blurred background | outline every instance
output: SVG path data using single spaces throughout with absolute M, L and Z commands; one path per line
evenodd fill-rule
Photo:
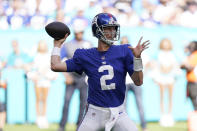
M 92 36 L 91 27 L 91 22 L 95 15 L 102 12 L 108 12 L 113 14 L 117 19 L 121 27 L 120 33 L 121 38 L 126 37 L 129 43 L 135 46 L 142 35 L 144 40 L 150 40 L 151 44 L 148 50 L 143 53 L 144 65 L 144 83 L 141 88 L 142 90 L 142 100 L 144 109 L 144 113 L 148 130 L 168 130 L 179 131 L 188 130 L 188 124 L 189 114 L 195 110 L 191 100 L 187 94 L 187 84 L 188 80 L 186 76 L 187 71 L 180 68 L 187 58 L 192 53 L 187 51 L 189 43 L 197 41 L 197 0 L 0 0 L 0 87 L 0 100 L 1 104 L 0 121 L 5 118 L 6 124 L 2 127 L 5 131 L 28 130 L 58 130 L 57 126 L 61 118 L 64 100 L 65 90 L 65 81 L 66 77 L 61 73 L 56 73 L 48 71 L 41 71 L 41 73 L 49 73 L 47 87 L 42 91 L 35 89 L 35 82 L 39 79 L 40 74 L 33 73 L 39 68 L 45 69 L 49 67 L 50 55 L 53 45 L 53 39 L 46 34 L 44 27 L 49 23 L 55 21 L 63 22 L 69 26 L 71 30 L 71 34 L 66 41 L 71 41 L 74 37 L 74 27 L 78 26 L 83 27 L 84 33 L 84 39 L 92 43 L 95 48 L 97 45 L 97 39 Z M 76 127 L 77 117 L 79 113 L 79 91 L 76 89 L 70 103 L 68 119 L 67 130 L 73 131 Z M 36 126 L 37 116 L 37 96 L 41 91 L 42 95 L 44 110 L 49 126 L 43 129 Z M 130 118 L 140 126 L 140 120 L 133 92 L 128 92 L 127 103 L 127 110 Z M 169 113 L 175 123 L 171 126 L 166 126 L 161 124 L 162 115 Z M 164 73 L 165 77 L 159 75 L 158 71 L 161 64 L 165 66 L 173 66 L 173 71 L 168 71 Z M 41 57 L 44 59 L 36 60 L 39 51 L 46 52 L 46 56 Z M 165 40 L 165 43 L 163 48 L 161 44 Z M 169 83 L 170 87 L 165 83 Z M 166 45 L 171 47 L 165 47 Z

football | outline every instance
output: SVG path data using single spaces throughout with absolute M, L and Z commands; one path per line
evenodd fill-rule
M 69 27 L 65 24 L 64 23 L 55 21 L 56 22 L 48 23 L 50 24 L 46 25 L 45 30 L 49 36 L 50 36 L 56 40 L 59 40 L 65 37 L 66 34 L 70 35 L 70 31 Z

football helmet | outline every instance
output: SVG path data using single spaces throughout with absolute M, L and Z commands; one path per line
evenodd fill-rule
M 120 38 L 120 25 L 118 24 L 116 19 L 112 14 L 108 13 L 101 13 L 97 15 L 96 15 L 93 20 L 92 23 L 92 28 L 93 36 L 97 37 L 97 38 L 105 43 L 110 45 L 114 43 L 114 42 L 119 40 Z M 110 28 L 108 27 L 114 27 L 115 31 L 111 31 L 112 38 L 107 38 L 106 35 L 106 31 L 105 33 L 104 28 L 108 28 L 106 27 Z

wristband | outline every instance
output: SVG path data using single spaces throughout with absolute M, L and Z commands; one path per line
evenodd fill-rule
M 133 60 L 134 62 L 134 71 L 142 71 L 143 69 L 142 59 L 141 58 L 137 58 L 135 56 Z
M 60 48 L 58 47 L 54 47 L 52 51 L 52 56 L 55 55 L 60 56 Z

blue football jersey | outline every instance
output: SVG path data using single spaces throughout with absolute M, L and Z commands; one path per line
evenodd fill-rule
M 125 91 L 126 89 L 125 82 L 127 71 L 131 76 L 133 72 L 133 56 L 132 51 L 127 47 L 130 45 L 126 44 L 128 45 L 111 45 L 108 51 L 98 51 L 97 48 L 83 49 L 77 49 L 74 54 L 73 58 L 66 61 L 67 67 L 67 71 L 70 72 L 76 72 L 80 74 L 84 72 L 87 74 L 88 78 L 88 103 L 92 104 L 96 106 L 105 107 L 116 107 L 122 104 L 123 104 L 125 96 Z

